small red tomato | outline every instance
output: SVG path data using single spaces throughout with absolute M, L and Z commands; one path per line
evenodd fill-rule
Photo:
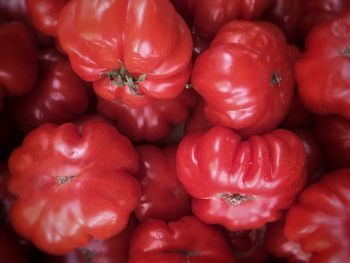
M 178 96 L 183 90 L 190 76 L 191 68 L 192 43 L 191 34 L 185 22 L 177 13 L 169 1 L 159 0 L 124 0 L 116 1 L 112 0 L 98 1 L 72 0 L 66 5 L 61 14 L 58 26 L 58 37 L 63 50 L 68 54 L 73 68 L 82 79 L 89 81 L 94 81 L 94 89 L 98 96 L 106 100 L 120 99 L 132 107 L 136 107 L 147 104 L 151 99 L 172 99 Z
M 195 90 L 204 98 L 206 105 L 204 110 L 209 121 L 217 125 L 222 125 L 235 129 L 240 134 L 246 136 L 267 132 L 277 127 L 287 113 L 293 94 L 294 84 L 292 64 L 290 60 L 286 41 L 281 31 L 274 25 L 264 22 L 232 21 L 221 28 L 211 44 L 210 48 L 199 55 L 195 63 L 192 74 L 192 83 Z
M 12 105 L 17 124 L 23 132 L 27 132 L 45 123 L 50 123 L 61 124 L 72 119 L 87 110 L 89 103 L 88 91 L 83 81 L 75 74 L 66 58 L 54 50 L 44 50 L 40 56 L 41 70 L 37 86 L 28 94 L 14 101 Z
M 138 170 L 138 157 L 136 151 L 127 138 L 119 134 L 115 128 L 103 122 L 92 121 L 83 123 L 79 126 L 70 123 L 59 126 L 48 124 L 41 126 L 27 135 L 22 145 L 11 154 L 9 161 L 9 169 L 11 174 L 8 185 L 9 192 L 17 198 L 10 212 L 10 220 L 15 230 L 25 238 L 32 241 L 37 247 L 51 254 L 65 254 L 90 242 L 92 238 L 107 239 L 120 232 L 126 227 L 130 213 L 137 207 L 140 199 L 140 185 L 134 177 Z
M 350 120 L 347 120 L 335 115 L 329 115 L 331 116 L 317 117 L 314 126 L 314 132 L 316 136 L 320 141 L 324 150 L 325 158 L 325 164 L 328 169 L 333 170 L 337 169 L 342 168 L 350 167 Z
M 279 258 L 286 258 L 289 263 L 306 263 L 310 261 L 311 254 L 304 252 L 301 248 L 299 243 L 292 241 L 288 240 L 284 235 L 283 230 L 285 223 L 285 218 L 283 218 L 278 221 L 267 225 L 266 230 L 265 239 L 265 243 L 267 248 L 271 254 Z
M 26 0 L 27 7 L 29 16 L 31 17 L 31 21 L 38 30 L 48 35 L 53 36 L 57 36 L 57 29 L 58 19 L 61 12 L 64 7 L 70 0 Z
M 182 262 L 191 263 L 197 263 L 201 262 L 210 263 L 236 263 L 234 257 L 221 231 L 211 226 L 206 225 L 194 217 L 190 216 L 183 218 L 178 221 L 171 222 L 168 224 L 161 220 L 149 219 L 145 221 L 135 230 L 131 243 L 129 263 L 178 263 Z
M 45 262 L 48 263 L 128 263 L 130 243 L 133 233 L 137 226 L 136 218 L 130 217 L 128 225 L 122 232 L 106 240 L 94 240 L 90 243 L 84 247 L 77 249 L 73 252 L 63 256 L 47 256 Z
M 202 131 L 190 133 L 179 143 L 177 154 L 177 173 L 180 180 L 189 194 L 193 197 L 192 206 L 193 213 L 203 221 L 210 224 L 221 224 L 231 231 L 261 228 L 265 223 L 277 220 L 280 216 L 282 210 L 288 208 L 292 203 L 297 193 L 302 189 L 305 179 L 305 162 L 306 158 L 303 144 L 297 136 L 288 130 L 275 130 L 271 133 L 260 136 L 251 136 L 248 140 L 243 140 L 233 131 L 227 128 L 215 127 L 206 132 Z
M 334 172 L 323 177 L 320 182 L 312 185 L 302 192 L 299 198 L 299 202 L 291 207 L 288 211 L 284 231 L 287 239 L 299 243 L 304 251 L 311 254 L 310 262 L 324 263 L 339 262 L 348 262 L 350 257 L 350 228 L 349 224 L 350 216 L 350 194 L 350 169 L 345 169 Z
M 37 80 L 38 71 L 37 54 L 36 44 L 32 35 L 28 28 L 23 24 L 19 22 L 14 22 L 10 23 L 6 23 L 0 24 L 0 94 L 0 98 L 6 96 L 14 97 L 23 95 L 31 90 L 34 86 Z
M 296 66 L 296 77 L 298 84 L 298 90 L 302 103 L 311 111 L 320 115 L 335 114 L 339 114 L 345 118 L 350 119 L 350 94 L 349 90 L 350 82 L 350 59 L 350 11 L 345 14 L 323 24 L 311 31 L 307 38 L 306 45 L 306 50 L 302 58 L 297 61 Z
M 131 141 L 136 142 L 144 141 L 153 142 L 160 141 L 169 135 L 172 131 L 174 127 L 185 122 L 189 117 L 192 109 L 196 102 L 197 96 L 193 90 L 184 90 L 177 98 L 169 100 L 154 100 L 143 106 L 136 108 L 130 107 L 121 100 L 107 101 L 99 98 L 97 108 L 99 113 L 108 119 L 115 120 L 117 129 L 123 134 L 128 137 Z
M 151 145 L 143 145 L 136 148 L 139 155 L 139 165 L 140 169 L 137 178 L 140 182 L 142 187 L 141 201 L 138 207 L 135 211 L 137 218 L 142 221 L 148 218 L 160 219 L 168 222 L 178 220 L 182 217 L 191 214 L 191 199 L 178 179 L 176 172 L 176 153 L 177 147 L 176 145 L 168 146 L 162 149 L 156 147 Z

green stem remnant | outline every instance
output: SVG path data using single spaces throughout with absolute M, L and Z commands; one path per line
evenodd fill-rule
M 112 84 L 115 85 L 120 88 L 126 85 L 128 86 L 132 94 L 136 96 L 142 95 L 142 93 L 138 84 L 139 83 L 143 82 L 146 78 L 146 74 L 144 74 L 140 75 L 138 79 L 135 79 L 126 69 L 121 61 L 119 61 L 120 65 L 121 65 L 120 69 L 114 69 L 103 75 L 103 77 L 108 77 Z
M 93 260 L 95 256 L 95 253 L 94 252 L 87 249 L 79 249 L 80 253 L 85 257 L 87 262 L 89 263 L 93 263 Z

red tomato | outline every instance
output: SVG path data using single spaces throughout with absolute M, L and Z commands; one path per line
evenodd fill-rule
M 219 230 L 204 224 L 194 217 L 189 216 L 167 224 L 162 220 L 149 219 L 143 222 L 135 231 L 131 242 L 130 257 L 128 263 L 178 263 L 182 262 L 191 263 L 203 262 L 208 263 L 232 263 L 236 262 L 232 253 L 223 235 Z
M 263 16 L 263 20 L 269 21 L 277 25 L 285 34 L 288 40 L 292 42 L 297 43 L 302 42 L 302 36 L 300 32 L 299 27 L 300 22 L 303 17 L 305 10 L 305 2 L 310 1 L 300 0 L 272 0 L 273 4 L 271 6 Z
M 292 241 L 288 240 L 284 235 L 283 230 L 285 224 L 285 220 L 284 218 L 278 221 L 267 225 L 265 237 L 265 243 L 267 248 L 271 254 L 277 257 L 282 258 L 287 258 L 289 263 L 305 263 L 310 261 L 311 254 L 304 252 L 301 248 L 299 243 Z
M 81 248 L 77 249 L 73 252 L 63 256 L 48 256 L 45 262 L 50 263 L 127 263 L 129 256 L 129 249 L 132 235 L 137 226 L 137 222 L 132 216 L 129 221 L 128 226 L 120 233 L 106 240 L 94 240 L 86 246 Z
M 300 129 L 298 130 L 294 130 L 294 131 L 299 137 L 303 143 L 306 154 L 306 160 L 307 180 L 307 184 L 310 184 L 316 181 L 322 174 L 324 166 L 323 150 L 319 141 L 315 138 L 313 134 L 307 130 L 304 130 Z
M 268 259 L 269 255 L 265 247 L 264 241 L 265 231 L 265 226 L 264 228 L 253 230 L 247 230 L 243 231 L 231 232 L 227 231 L 227 237 L 228 237 L 237 260 L 240 263 L 266 263 Z
M 314 132 L 316 136 L 320 141 L 324 150 L 325 156 L 325 163 L 328 169 L 332 170 L 341 168 L 350 167 L 350 120 L 346 120 L 338 116 L 325 116 L 323 117 L 318 117 L 315 122 L 314 128 Z
M 350 94 L 349 90 L 350 82 L 350 62 L 349 58 L 350 54 L 350 11 L 344 15 L 335 19 L 325 23 L 316 28 L 308 35 L 306 45 L 307 49 L 302 58 L 296 64 L 296 76 L 299 88 L 299 94 L 304 105 L 311 111 L 321 115 L 325 115 L 334 113 L 339 114 L 346 118 L 350 119 Z
M 246 0 L 170 0 L 176 8 L 185 18 L 194 29 L 195 32 L 201 36 L 213 38 L 222 26 L 230 21 L 240 19 L 255 19 L 259 18 L 266 8 L 271 4 L 272 0 L 262 0 L 258 1 Z
M 287 45 L 283 35 L 274 25 L 263 22 L 233 21 L 222 28 L 211 44 L 210 48 L 201 54 L 196 60 L 192 74 L 192 83 L 194 88 L 206 101 L 205 113 L 209 121 L 217 125 L 223 125 L 235 129 L 242 135 L 246 136 L 263 133 L 272 130 L 280 123 L 287 112 L 292 98 L 294 85 L 292 64 L 289 58 Z
M 38 69 L 36 44 L 32 35 L 28 28 L 23 24 L 19 22 L 8 23 L 0 24 L 0 93 L 0 97 L 7 96 L 13 97 L 22 95 L 30 91 L 33 87 L 37 79 Z
M 120 232 L 126 227 L 130 213 L 137 207 L 140 199 L 140 185 L 134 177 L 138 170 L 138 158 L 135 150 L 127 138 L 119 134 L 117 130 L 105 123 L 93 121 L 84 123 L 78 127 L 73 124 L 66 124 L 59 126 L 48 124 L 41 126 L 27 135 L 22 145 L 11 154 L 9 161 L 9 167 L 11 174 L 8 186 L 9 192 L 18 197 L 10 212 L 10 219 L 14 229 L 25 238 L 30 240 L 39 248 L 49 253 L 56 254 L 64 254 L 88 243 L 94 238 L 101 239 L 107 239 Z
M 280 216 L 281 210 L 289 207 L 292 203 L 295 196 L 304 185 L 305 177 L 304 169 L 306 160 L 303 144 L 297 136 L 286 130 L 277 130 L 262 136 L 253 136 L 244 142 L 237 134 L 228 128 L 215 127 L 206 132 L 194 132 L 187 135 L 179 145 L 177 153 L 177 173 L 180 180 L 189 194 L 193 197 L 192 206 L 193 213 L 203 221 L 210 224 L 221 224 L 231 231 L 261 228 L 265 223 L 277 220 Z
M 192 47 L 191 34 L 185 22 L 175 11 L 170 2 L 162 0 L 127 0 L 115 1 L 111 0 L 101 1 L 72 0 L 66 5 L 59 19 L 58 34 L 61 46 L 68 55 L 73 68 L 83 79 L 94 82 L 94 88 L 96 93 L 105 100 L 121 99 L 129 105 L 134 107 L 147 104 L 151 98 L 162 99 L 173 99 L 181 93 L 190 76 Z
M 316 26 L 324 22 L 337 16 L 346 9 L 350 9 L 350 2 L 347 0 L 309 0 L 305 2 L 305 13 L 301 22 L 300 29 L 305 35 L 312 29 Z
M 0 20 L 5 18 L 9 20 L 15 20 L 23 22 L 27 24 L 29 21 L 27 14 L 27 9 L 26 0 L 0 0 L 0 13 L 4 15 L 4 17 L 0 17 Z
M 168 136 L 172 131 L 175 126 L 184 123 L 189 118 L 190 113 L 196 102 L 197 96 L 193 90 L 185 90 L 177 98 L 169 100 L 154 100 L 144 106 L 137 108 L 133 108 L 124 103 L 120 100 L 107 101 L 102 99 L 99 99 L 97 107 L 99 113 L 105 117 L 112 120 L 116 120 L 116 126 L 120 132 L 134 142 L 147 141 L 153 142 L 161 140 Z
M 22 252 L 20 248 L 16 242 L 4 229 L 0 229 L 0 249 L 1 261 L 5 263 L 26 263 L 28 262 Z
M 142 189 L 141 201 L 138 207 L 135 211 L 137 218 L 141 221 L 148 218 L 160 219 L 166 221 L 173 221 L 178 220 L 182 217 L 191 214 L 191 199 L 178 179 L 176 172 L 176 145 L 168 146 L 163 149 L 161 149 L 151 145 L 144 145 L 137 148 L 140 160 L 139 168 L 140 168 L 137 178 L 141 183 Z
M 89 103 L 88 91 L 84 83 L 74 72 L 70 66 L 69 61 L 55 50 L 47 50 L 42 53 L 40 58 L 41 62 L 41 72 L 39 78 L 39 82 L 32 92 L 25 96 L 20 98 L 13 103 L 14 113 L 17 121 L 17 125 L 22 129 L 20 130 L 27 132 L 45 123 L 49 122 L 59 124 L 63 123 L 72 119 L 77 115 L 87 110 Z
M 349 224 L 350 214 L 350 194 L 350 169 L 344 169 L 324 176 L 319 183 L 310 186 L 299 196 L 299 202 L 291 207 L 288 212 L 284 232 L 287 238 L 292 241 L 300 243 L 302 249 L 307 253 L 312 253 L 310 262 L 320 263 L 343 262 L 348 262 L 350 257 L 350 228 Z
M 29 15 L 35 27 L 40 31 L 48 35 L 53 36 L 57 36 L 57 30 L 58 18 L 63 8 L 70 0 L 26 0 L 27 7 Z

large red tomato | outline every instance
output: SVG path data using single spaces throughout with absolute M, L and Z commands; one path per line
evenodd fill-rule
M 263 22 L 233 21 L 223 27 L 212 42 L 210 48 L 201 54 L 196 60 L 192 74 L 192 83 L 194 88 L 204 99 L 206 104 L 205 113 L 209 121 L 217 125 L 223 125 L 235 129 L 242 135 L 246 136 L 263 133 L 272 130 L 280 123 L 287 112 L 292 98 L 294 85 L 292 64 L 288 54 L 287 43 L 281 31 L 274 25 Z
M 331 116 L 318 117 L 315 122 L 314 128 L 314 132 L 316 136 L 320 141 L 324 150 L 325 158 L 325 164 L 327 168 L 332 170 L 341 168 L 350 167 L 350 120 L 343 119 L 339 116 Z
M 20 96 L 30 91 L 34 86 L 37 80 L 38 70 L 37 55 L 37 51 L 33 36 L 27 27 L 23 24 L 19 22 L 13 22 L 11 23 L 6 23 L 0 24 L 0 99 L 5 96 L 15 97 Z
M 89 105 L 88 91 L 83 81 L 75 74 L 66 58 L 54 50 L 46 50 L 40 55 L 41 69 L 38 85 L 28 94 L 20 98 L 13 102 L 14 113 L 17 123 L 21 130 L 27 132 L 47 122 L 59 124 L 63 123 L 72 119 L 77 115 L 86 111 Z
M 192 46 L 191 34 L 185 22 L 177 13 L 169 1 L 159 0 L 124 0 L 118 1 L 112 0 L 98 1 L 72 0 L 64 8 L 59 19 L 58 32 L 60 44 L 69 57 L 73 68 L 83 79 L 94 82 L 94 89 L 99 96 L 107 100 L 121 99 L 128 104 L 135 107 L 148 103 L 151 98 L 164 99 L 172 99 L 179 95 L 190 77 Z
M 288 212 L 284 232 L 288 239 L 299 243 L 303 251 L 312 254 L 309 263 L 321 263 L 348 262 L 350 257 L 350 227 L 349 223 L 350 217 L 350 194 L 350 169 L 345 169 L 334 172 L 323 177 L 321 181 L 308 187 L 299 197 L 299 202 L 291 207 Z
M 106 240 L 94 240 L 90 243 L 84 247 L 78 248 L 73 252 L 63 256 L 48 256 L 45 260 L 46 263 L 128 263 L 130 243 L 133 233 L 137 226 L 136 218 L 130 217 L 128 225 L 122 232 Z
M 191 199 L 178 179 L 176 172 L 176 145 L 168 146 L 162 149 L 156 147 L 151 145 L 142 145 L 137 148 L 140 160 L 140 169 L 137 177 L 141 184 L 142 188 L 141 202 L 135 212 L 137 218 L 141 221 L 148 218 L 160 219 L 166 221 L 173 221 L 178 220 L 182 217 L 191 214 Z
M 202 262 L 209 263 L 236 263 L 234 257 L 221 231 L 203 223 L 194 217 L 189 216 L 183 218 L 178 221 L 171 222 L 168 224 L 161 220 L 149 219 L 143 222 L 136 230 L 131 241 L 130 256 L 128 263 L 178 263 L 182 262 L 191 263 L 198 263 Z
M 197 97 L 193 90 L 185 90 L 176 99 L 162 100 L 155 100 L 143 106 L 136 108 L 130 107 L 121 100 L 106 101 L 106 100 L 99 98 L 97 106 L 98 112 L 105 117 L 112 120 L 115 120 L 117 129 L 131 140 L 135 142 L 145 141 L 154 142 L 159 141 L 170 135 L 174 127 L 185 122 L 190 116 L 192 108 L 195 106 Z
M 305 153 L 303 144 L 295 134 L 286 130 L 277 130 L 261 136 L 252 136 L 247 140 L 243 140 L 234 132 L 228 128 L 214 127 L 208 131 L 194 132 L 187 135 L 179 145 L 177 153 L 177 172 L 180 180 L 189 194 L 194 198 L 192 202 L 192 211 L 203 221 L 210 224 L 221 224 L 233 231 L 259 228 L 268 222 L 276 220 L 280 217 L 282 209 L 288 208 L 292 203 L 294 198 L 304 185 L 305 175 Z
M 10 212 L 10 219 L 14 229 L 25 238 L 31 240 L 36 246 L 45 251 L 54 254 L 64 254 L 88 243 L 94 238 L 101 239 L 107 239 L 120 232 L 126 227 L 130 213 L 137 207 L 140 199 L 140 185 L 134 177 L 138 170 L 138 157 L 135 150 L 127 138 L 119 134 L 117 130 L 104 122 L 88 121 L 78 126 L 69 123 L 59 126 L 48 124 L 41 126 L 27 135 L 22 145 L 11 154 L 9 161 L 10 176 L 8 189 L 17 199 Z
M 26 0 L 27 7 L 29 16 L 31 17 L 32 22 L 37 29 L 42 32 L 48 35 L 53 36 L 57 36 L 57 29 L 58 19 L 61 12 L 66 3 L 67 3 L 71 0 Z
M 350 59 L 350 11 L 344 15 L 323 24 L 311 31 L 307 38 L 306 46 L 306 50 L 303 56 L 296 64 L 296 78 L 299 86 L 298 91 L 303 103 L 309 110 L 321 115 L 333 114 L 339 114 L 345 118 L 350 119 Z

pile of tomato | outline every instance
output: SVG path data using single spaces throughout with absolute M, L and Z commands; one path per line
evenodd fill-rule
M 12 0 L 0 0 L 0 261 L 6 263 L 183 263 L 350 263 L 350 0 Z

